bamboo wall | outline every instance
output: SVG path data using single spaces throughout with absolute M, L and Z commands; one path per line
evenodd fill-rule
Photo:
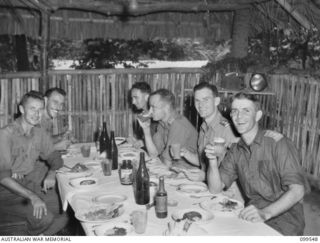
M 199 123 L 198 117 L 193 106 L 192 89 L 200 80 L 201 73 L 200 69 L 181 68 L 177 69 L 154 69 L 98 70 L 49 71 L 49 82 L 48 87 L 60 87 L 66 90 L 68 94 L 65 113 L 67 122 L 72 130 L 74 135 L 80 142 L 93 141 L 95 131 L 101 126 L 103 118 L 107 121 L 108 130 L 115 130 L 116 136 L 130 136 L 132 116 L 129 105 L 128 92 L 133 83 L 140 81 L 144 81 L 150 84 L 153 91 L 159 88 L 167 88 L 175 94 L 177 102 L 177 109 L 188 117 L 196 127 Z M 270 92 L 260 93 L 259 97 L 265 114 L 261 122 L 262 127 L 280 131 L 293 140 L 296 145 L 301 151 L 303 166 L 308 173 L 320 175 L 320 99 L 320 83 L 311 77 L 287 75 L 270 75 Z M 39 90 L 39 73 L 24 73 L 0 75 L 1 100 L 0 107 L 0 126 L 4 126 L 11 121 L 16 110 L 16 105 L 24 93 L 32 89 Z M 223 102 L 228 102 L 233 91 L 220 91 Z M 212 83 L 219 83 L 214 79 Z

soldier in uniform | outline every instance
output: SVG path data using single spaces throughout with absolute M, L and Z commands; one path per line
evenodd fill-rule
M 211 192 L 216 193 L 220 192 L 223 188 L 228 188 L 234 181 L 238 179 L 245 195 L 248 200 L 244 209 L 240 212 L 239 217 L 245 220 L 256 222 L 264 222 L 276 230 L 285 235 L 302 235 L 305 227 L 303 209 L 301 201 L 304 195 L 307 182 L 303 175 L 300 165 L 300 159 L 297 150 L 291 141 L 278 132 L 260 129 L 257 122 L 262 118 L 262 113 L 258 100 L 252 95 L 244 93 L 239 93 L 234 96 L 232 104 L 231 117 L 234 124 L 241 137 L 240 141 L 237 144 L 233 144 L 221 163 L 220 168 L 216 157 L 213 153 L 212 146 L 206 146 L 205 151 L 206 155 L 209 159 L 208 176 L 207 174 L 209 188 Z
M 223 138 L 225 141 L 225 149 L 220 157 L 222 159 L 225 153 L 232 143 L 236 143 L 239 139 L 234 134 L 228 120 L 222 116 L 217 107 L 220 102 L 220 98 L 216 86 L 205 82 L 202 82 L 194 87 L 194 97 L 195 107 L 198 113 L 203 120 L 203 122 L 200 128 L 198 139 L 198 153 L 192 153 L 188 150 L 184 148 L 181 149 L 181 155 L 185 157 L 192 164 L 200 166 L 201 170 L 197 172 L 193 171 L 189 172 L 185 171 L 186 176 L 191 180 L 196 181 L 205 181 L 208 160 L 204 152 L 205 145 L 212 143 L 215 137 Z M 227 194 L 232 197 L 242 200 L 242 196 L 235 182 L 232 187 L 228 190 Z

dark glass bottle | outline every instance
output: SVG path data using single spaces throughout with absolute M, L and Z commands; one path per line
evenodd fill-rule
M 137 204 L 142 205 L 148 204 L 150 200 L 149 181 L 150 180 L 148 172 L 146 167 L 145 160 L 145 156 L 144 152 L 140 152 L 140 162 L 139 167 L 136 174 L 135 183 L 135 200 Z
M 107 153 L 108 151 L 109 139 L 106 126 L 106 122 L 104 120 L 103 124 L 103 128 L 99 138 L 99 143 L 100 149 L 99 147 L 100 153 L 105 152 Z
M 118 151 L 117 146 L 115 140 L 114 131 L 111 131 L 110 136 L 110 140 L 109 153 L 108 153 L 110 158 L 112 161 L 112 170 L 114 170 L 118 169 Z
M 166 218 L 168 213 L 167 206 L 167 192 L 165 191 L 164 182 L 164 178 L 162 175 L 159 179 L 159 188 L 155 196 L 155 208 L 156 216 L 159 218 Z

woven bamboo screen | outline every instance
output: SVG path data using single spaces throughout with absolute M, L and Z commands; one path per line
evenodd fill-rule
M 192 89 L 200 80 L 201 73 L 199 69 L 180 69 L 101 70 L 79 71 L 50 71 L 49 87 L 60 87 L 66 90 L 68 94 L 65 115 L 65 121 L 72 130 L 74 135 L 80 142 L 93 141 L 95 132 L 101 125 L 104 118 L 107 122 L 108 130 L 115 130 L 116 136 L 128 136 L 131 130 L 132 120 L 128 96 L 128 92 L 133 83 L 139 81 L 144 81 L 150 84 L 153 91 L 159 88 L 166 88 L 174 92 L 176 98 L 176 105 L 178 110 L 189 118 L 195 126 L 199 125 L 198 117 L 193 106 Z M 273 92 L 258 95 L 265 114 L 261 123 L 262 127 L 280 131 L 293 140 L 296 145 L 301 151 L 303 167 L 306 171 L 316 175 L 320 174 L 320 100 L 319 96 L 320 88 L 320 83 L 310 77 L 287 75 L 270 75 L 270 86 Z M 32 89 L 39 90 L 39 73 L 21 73 L 9 75 L 0 75 L 1 100 L 0 109 L 0 125 L 3 126 L 12 121 L 13 115 L 16 111 L 17 103 L 25 92 Z M 222 100 L 227 103 L 233 92 L 221 91 Z

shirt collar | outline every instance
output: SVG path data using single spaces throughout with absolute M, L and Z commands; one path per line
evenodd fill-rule
M 210 127 L 214 129 L 219 123 L 221 119 L 222 116 L 220 112 L 218 110 L 213 118 L 213 120 L 208 124 L 204 121 L 201 126 L 201 128 L 204 132 L 205 131 Z
M 27 135 L 24 130 L 22 126 L 22 117 L 17 118 L 14 122 L 15 126 L 17 130 L 16 130 L 20 135 L 27 136 L 33 136 L 34 134 L 34 128 L 36 127 L 40 127 L 40 124 L 37 125 L 32 128 L 31 127 L 30 135 Z
M 241 148 L 246 148 L 246 149 L 254 144 L 261 145 L 263 140 L 264 133 L 262 129 L 259 128 L 257 133 L 252 143 L 249 145 L 246 144 L 242 137 L 241 138 L 238 144 L 238 146 L 243 147 Z
M 174 121 L 176 119 L 180 116 L 179 115 L 175 110 L 170 116 L 168 120 L 167 121 L 167 122 L 160 121 L 159 123 L 164 127 L 170 127 L 171 125 Z

